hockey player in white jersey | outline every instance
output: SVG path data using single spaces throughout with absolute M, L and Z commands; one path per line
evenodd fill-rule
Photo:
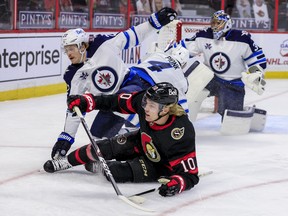
M 137 26 L 132 27 L 126 31 L 121 32 L 115 35 L 98 35 L 93 39 L 89 41 L 89 35 L 82 29 L 72 29 L 65 32 L 62 38 L 62 44 L 64 50 L 72 64 L 65 70 L 64 79 L 67 85 L 67 96 L 71 95 L 82 94 L 89 92 L 95 95 L 104 94 L 111 94 L 115 93 L 122 87 L 129 75 L 129 70 L 123 61 L 120 56 L 121 51 L 138 45 L 149 35 L 156 34 L 159 29 L 176 18 L 177 13 L 172 8 L 162 8 L 161 10 L 151 15 L 148 21 Z M 79 118 L 67 109 L 66 119 L 63 132 L 59 136 L 52 150 L 51 157 L 65 156 L 69 150 L 74 141 L 80 122 Z M 91 128 L 91 132 L 94 136 L 99 137 L 105 136 L 106 129 L 113 129 L 113 125 L 120 121 L 120 125 L 124 123 L 121 117 L 118 117 L 111 112 L 107 112 L 101 111 L 97 116 Z M 129 92 L 142 90 L 149 87 L 139 81 L 136 85 L 129 80 L 125 83 L 131 87 L 121 90 Z M 100 123 L 111 122 L 114 123 L 104 127 Z
M 248 32 L 240 30 L 232 29 L 232 22 L 230 16 L 221 10 L 214 13 L 211 19 L 211 27 L 199 31 L 191 38 L 187 38 L 180 41 L 176 48 L 176 49 L 180 46 L 187 48 L 192 56 L 202 54 L 204 58 L 204 64 L 214 73 L 214 77 L 208 83 L 206 86 L 200 86 L 201 89 L 205 88 L 198 98 L 194 98 L 193 101 L 198 101 L 202 96 L 202 100 L 208 95 L 218 97 L 218 113 L 222 116 L 222 120 L 225 120 L 227 110 L 238 111 L 240 112 L 240 116 L 246 115 L 244 108 L 245 85 L 260 95 L 264 92 L 264 88 L 266 83 L 263 77 L 263 73 L 266 66 L 266 58 L 261 48 L 252 40 L 251 36 Z M 199 88 L 198 83 L 189 83 L 192 88 Z
M 185 77 L 185 73 L 186 71 L 182 69 L 185 65 L 189 59 L 189 52 L 184 48 L 170 54 L 162 52 L 157 52 L 148 54 L 142 62 L 136 66 L 130 67 L 130 77 L 135 75 L 145 82 L 148 82 L 150 86 L 154 85 L 161 82 L 169 82 L 178 89 L 179 93 L 179 99 L 178 103 L 182 106 L 187 113 L 189 112 L 188 107 L 186 96 L 185 94 L 188 90 L 188 83 Z

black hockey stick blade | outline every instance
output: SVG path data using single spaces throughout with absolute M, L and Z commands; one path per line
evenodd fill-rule
M 140 196 L 142 195 L 154 192 L 158 190 L 157 188 L 152 188 L 154 189 L 151 189 L 141 192 L 135 194 L 128 197 L 128 199 L 134 202 L 135 203 L 140 204 L 144 203 L 146 199 L 143 197 Z M 209 171 L 208 171 L 201 173 L 198 174 L 198 177 L 201 177 L 209 175 L 213 173 L 213 171 L 211 170 Z

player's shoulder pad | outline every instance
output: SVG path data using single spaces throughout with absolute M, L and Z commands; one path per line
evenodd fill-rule
M 101 45 L 105 42 L 115 37 L 115 35 L 98 34 L 94 37 L 94 39 L 89 42 L 89 46 L 87 50 L 87 58 L 91 58 Z
M 231 29 L 233 30 L 229 31 L 226 37 L 226 40 L 230 41 L 241 42 L 247 43 L 249 44 L 251 40 L 251 34 L 248 32 L 244 30 Z
M 213 32 L 211 28 L 206 28 L 198 31 L 190 38 L 185 39 L 185 41 L 194 41 L 198 38 L 202 38 L 213 39 Z
M 80 69 L 83 65 L 83 63 L 79 63 L 81 64 L 72 64 L 68 66 L 64 73 L 64 78 L 67 76 L 72 76 L 73 78 L 74 74 L 78 71 L 79 67 Z

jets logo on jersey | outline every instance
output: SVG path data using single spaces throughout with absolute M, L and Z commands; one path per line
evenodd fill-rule
M 108 92 L 114 89 L 118 81 L 118 76 L 116 72 L 113 68 L 109 67 L 101 67 L 97 69 L 92 73 L 92 80 L 94 85 L 99 91 L 104 92 Z
M 221 74 L 226 72 L 230 67 L 230 60 L 228 56 L 224 53 L 220 52 L 217 52 L 213 54 L 210 59 L 210 65 L 212 69 L 215 73 L 217 73 Z
M 80 79 L 85 80 L 87 79 L 88 75 L 88 73 L 86 72 L 82 72 L 81 77 L 80 75 Z
M 171 137 L 176 140 L 178 140 L 182 138 L 184 134 L 185 128 L 183 127 L 181 128 L 174 128 L 171 132 Z
M 206 43 L 204 47 L 206 48 L 204 49 L 208 49 L 211 50 L 212 46 L 212 44 L 210 43 Z
M 157 150 L 153 143 L 153 142 L 150 136 L 147 134 L 143 132 L 141 134 L 142 147 L 148 159 L 152 161 L 153 162 L 159 162 L 161 159 L 160 155 Z

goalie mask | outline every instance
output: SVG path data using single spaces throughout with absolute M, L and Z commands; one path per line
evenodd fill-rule
M 213 31 L 213 38 L 218 40 L 223 36 L 224 36 L 226 32 L 230 31 L 232 27 L 232 22 L 230 16 L 223 11 L 224 10 L 220 10 L 216 12 L 215 12 L 212 17 L 211 20 L 211 28 Z
M 62 37 L 62 47 L 64 48 L 65 46 L 72 45 L 77 45 L 78 49 L 80 49 L 83 43 L 88 43 L 89 41 L 89 37 L 86 32 L 82 29 L 80 28 L 76 28 L 78 29 L 71 29 L 65 32 Z

